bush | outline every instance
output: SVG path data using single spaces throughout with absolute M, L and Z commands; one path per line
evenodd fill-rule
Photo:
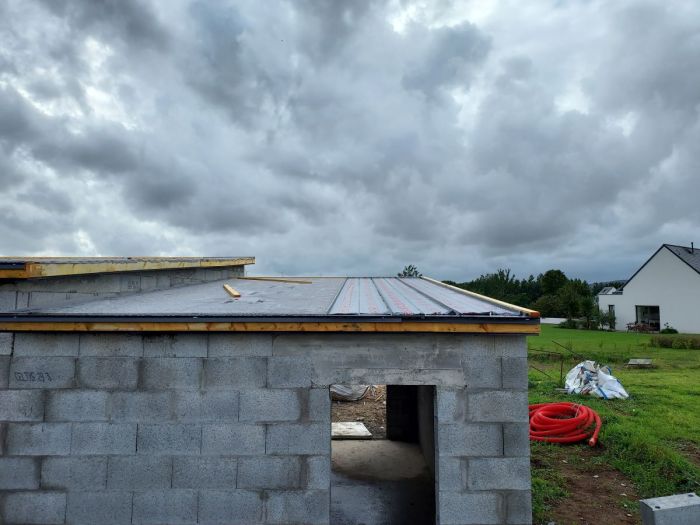
M 578 321 L 574 319 L 568 319 L 562 322 L 557 325 L 561 328 L 573 329 L 577 329 L 578 327 Z
M 667 323 L 664 323 L 664 328 L 659 332 L 662 334 L 676 334 L 679 332 L 678 331 Z
M 688 335 L 656 335 L 651 337 L 651 346 L 655 347 L 679 349 L 700 349 L 700 336 Z

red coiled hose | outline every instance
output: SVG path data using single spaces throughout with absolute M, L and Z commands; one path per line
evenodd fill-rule
M 529 404 L 530 440 L 554 443 L 574 443 L 587 439 L 590 446 L 596 445 L 601 427 L 601 420 L 597 412 L 587 406 L 568 402 L 561 402 L 557 403 Z

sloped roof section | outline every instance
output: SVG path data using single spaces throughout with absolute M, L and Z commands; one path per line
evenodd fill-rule
M 700 249 L 696 249 L 693 247 L 688 247 L 666 244 L 665 246 L 673 253 L 677 256 L 697 272 L 700 273 Z
M 700 273 L 700 249 L 696 249 L 693 247 L 687 247 L 678 245 L 662 244 L 635 272 L 616 293 L 620 292 L 624 292 L 624 290 L 629 284 L 639 273 L 659 252 L 665 248 L 682 260 L 685 263 L 697 272 Z

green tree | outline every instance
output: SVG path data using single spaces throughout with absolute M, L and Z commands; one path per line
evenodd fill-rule
M 532 308 L 540 312 L 542 317 L 561 317 L 562 307 L 557 295 L 542 295 L 532 304 Z
M 591 304 L 593 300 L 590 293 L 590 286 L 584 281 L 579 279 L 567 280 L 565 285 L 558 291 L 557 296 L 560 302 L 563 316 L 570 320 L 586 314 L 590 313 Z
M 404 268 L 401 272 L 396 275 L 399 277 L 422 277 L 422 275 L 418 270 L 416 266 L 412 265 L 408 265 L 404 267 Z
M 540 281 L 541 293 L 544 295 L 556 295 L 559 291 L 568 281 L 568 279 L 562 271 L 557 269 L 551 269 L 540 276 L 539 281 Z

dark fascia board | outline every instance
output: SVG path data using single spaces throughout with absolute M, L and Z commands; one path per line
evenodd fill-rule
M 672 250 L 669 249 L 669 246 L 679 247 L 684 248 L 688 248 L 677 245 L 672 245 L 664 243 L 647 259 L 644 263 L 627 281 L 621 288 L 623 291 L 627 286 L 642 269 L 663 249 L 666 248 L 671 253 L 679 259 L 685 264 L 698 273 L 700 272 L 691 265 Z

